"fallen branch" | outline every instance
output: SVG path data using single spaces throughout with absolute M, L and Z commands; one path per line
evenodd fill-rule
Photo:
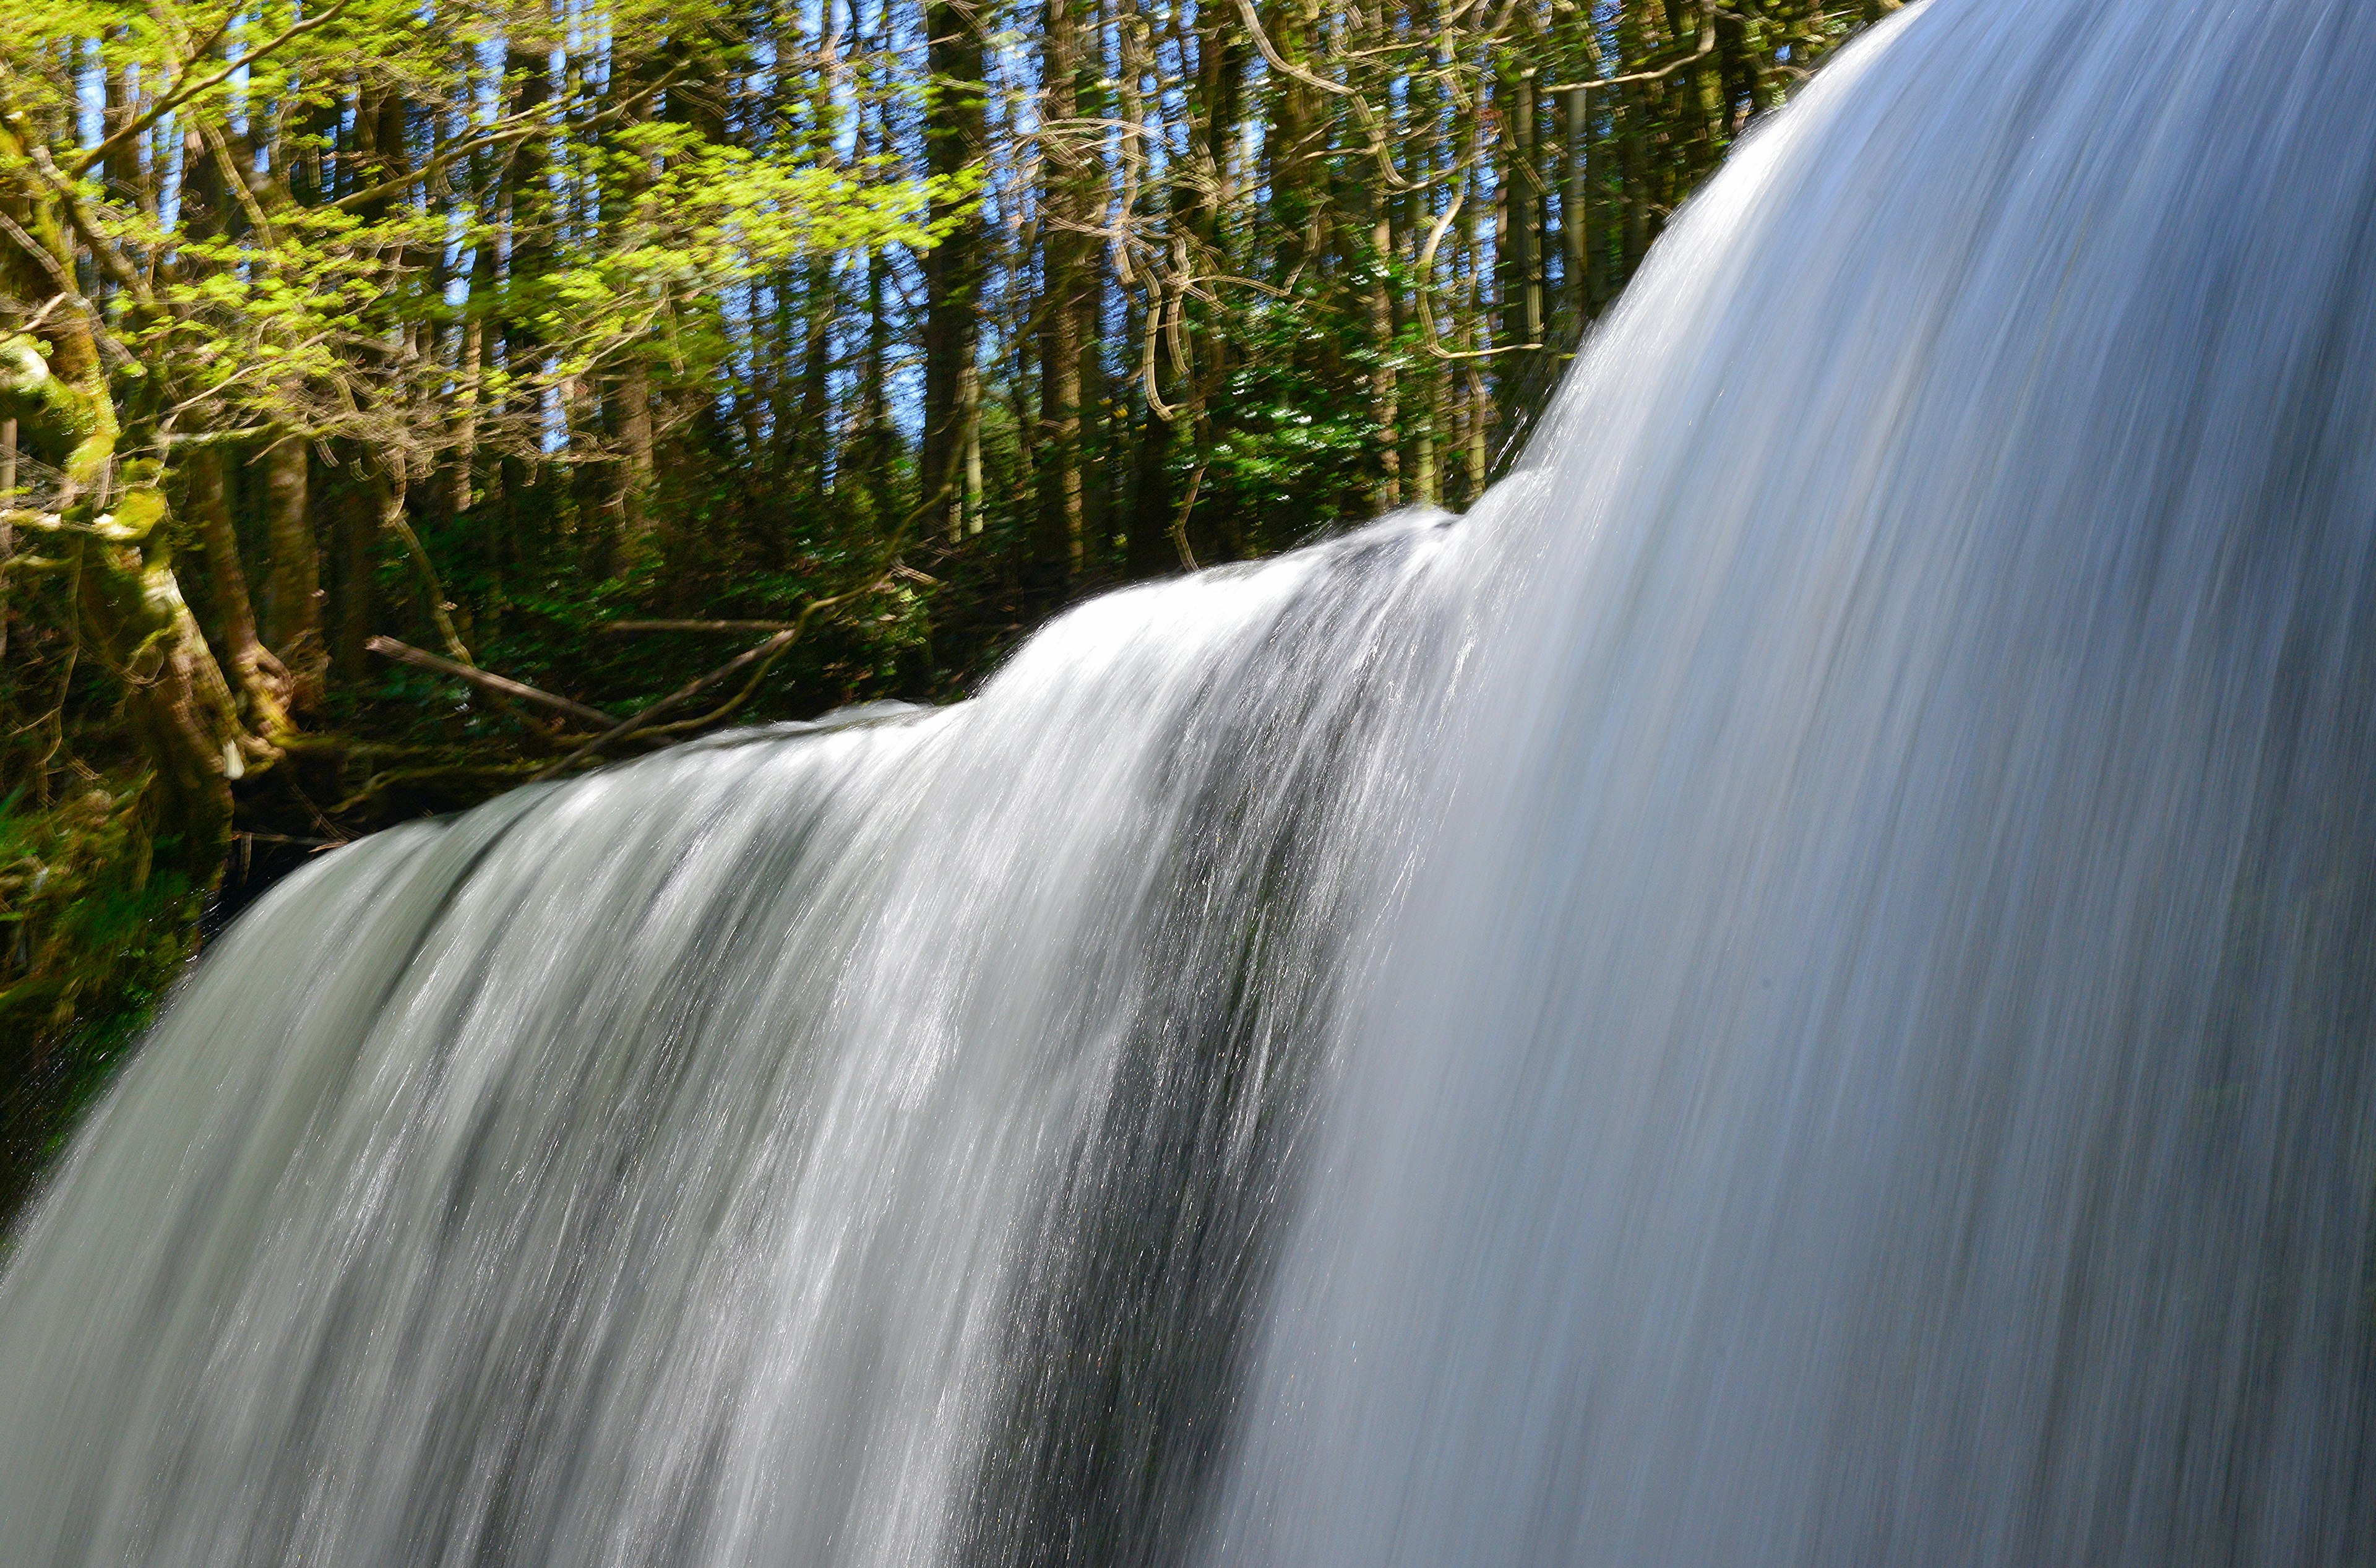
M 550 778 L 595 755 L 615 742 L 652 727 L 663 713 L 755 666 L 749 682 L 730 700 L 696 721 L 695 728 L 728 718 L 750 697 L 775 659 L 797 642 L 813 617 L 882 588 L 895 572 L 909 529 L 934 506 L 944 504 L 951 492 L 955 460 L 953 453 L 950 468 L 935 489 L 904 515 L 887 540 L 873 576 L 844 592 L 806 602 L 793 620 L 734 659 L 645 707 L 535 775 L 532 782 Z
M 722 666 L 693 681 L 605 731 L 535 776 L 537 781 L 550 777 L 650 726 L 666 711 L 730 679 L 758 660 L 769 661 L 797 640 L 801 630 L 798 624 L 786 627 Z
M 652 726 L 665 712 L 758 664 L 760 674 L 798 640 L 812 616 L 881 588 L 885 578 L 879 576 L 858 588 L 805 605 L 797 619 L 723 665 L 694 680 L 591 740 L 534 777 L 539 780 L 552 777 L 617 742 Z M 727 716 L 756 686 L 755 673 L 752 684 L 717 713 L 704 718 L 707 722 Z
M 538 704 L 588 724 L 610 727 L 619 722 L 613 716 L 517 681 L 449 660 L 384 636 L 374 636 L 365 645 L 368 650 L 398 662 L 457 679 L 519 701 Z

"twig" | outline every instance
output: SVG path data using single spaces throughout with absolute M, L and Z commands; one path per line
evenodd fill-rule
M 517 699 L 547 707 L 587 723 L 608 727 L 619 722 L 613 716 L 572 700 L 485 671 L 454 662 L 385 636 L 374 636 L 364 644 L 368 650 L 389 659 L 446 676 Z
M 1424 347 L 1438 360 L 1454 361 L 1491 358 L 1508 353 L 1540 350 L 1542 343 L 1515 344 L 1474 350 L 1452 350 L 1444 349 L 1430 303 L 1431 289 L 1422 284 L 1415 292 L 1422 325 Z M 1430 277 L 1440 242 L 1461 209 L 1467 193 L 1456 191 L 1452 201 L 1432 225 L 1416 265 L 1415 271 L 1422 280 Z

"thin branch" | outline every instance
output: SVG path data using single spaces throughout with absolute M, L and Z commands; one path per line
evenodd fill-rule
M 1194 473 L 1186 496 L 1170 529 L 1170 535 L 1183 568 L 1192 573 L 1200 569 L 1191 549 L 1186 530 L 1187 522 L 1199 494 L 1209 459 L 1200 460 Z
M 761 659 L 769 661 L 797 640 L 801 629 L 796 625 L 780 631 L 720 667 L 698 678 L 613 726 L 535 776 L 538 780 L 545 779 L 651 726 L 663 713 L 733 676 Z M 834 601 L 818 600 L 809 608 L 814 610 Z
M 722 633 L 776 632 L 790 629 L 795 623 L 779 621 L 746 620 L 662 619 L 659 620 L 623 620 L 602 624 L 598 629 L 605 633 L 646 633 L 667 632 Z
M 1715 50 L 1716 35 L 1712 23 L 1704 22 L 1696 49 L 1664 65 L 1610 77 L 1590 78 L 1570 83 L 1555 83 L 1538 87 L 1538 90 L 1544 93 L 1582 92 L 1664 79 L 1699 62 Z
M 151 16 L 165 30 L 172 33 L 185 61 L 195 60 L 211 49 L 226 35 L 230 29 L 247 10 L 245 4 L 234 3 L 227 6 L 212 30 L 200 41 L 193 44 L 172 7 L 168 5 L 152 3 L 149 8 Z
M 453 678 L 522 701 L 538 704 L 589 724 L 609 727 L 619 721 L 605 712 L 511 679 L 470 666 L 457 663 L 384 636 L 374 636 L 365 644 L 367 650 L 395 661 Z
M 249 185 L 247 173 L 240 168 L 220 131 L 211 123 L 200 122 L 202 136 L 227 189 L 234 193 L 243 211 L 267 251 L 277 245 L 276 232 Z

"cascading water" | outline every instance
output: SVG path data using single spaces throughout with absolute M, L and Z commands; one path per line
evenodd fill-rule
M 1837 62 L 1690 208 L 1578 369 L 1520 470 L 1463 524 L 1408 517 L 1273 564 L 1111 596 L 1058 622 L 969 704 L 695 746 L 341 850 L 274 893 L 200 967 L 26 1224 L 0 1289 L 0 1562 L 77 1563 L 2346 1563 L 2376 1550 L 2376 8 L 2359 0 L 1929 0 Z
M 1401 781 L 1371 762 L 1416 743 L 1385 731 L 1425 717 L 1427 588 L 1448 530 L 1421 517 L 1249 573 L 1218 573 L 1090 604 L 1034 642 L 977 702 L 793 735 L 761 732 L 503 800 L 448 825 L 395 831 L 326 859 L 235 925 L 148 1043 L 33 1221 L 0 1299 L 0 1563 L 606 1563 L 1019 1562 L 1057 1538 L 1103 1558 L 1151 1550 L 1203 1493 L 1270 1256 L 1343 942 L 1376 907 L 1368 824 L 1404 814 Z

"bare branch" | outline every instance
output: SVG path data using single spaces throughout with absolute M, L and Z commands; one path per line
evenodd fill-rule
M 367 650 L 398 662 L 444 675 L 517 700 L 538 704 L 589 724 L 607 727 L 618 724 L 616 718 L 602 711 L 511 679 L 442 658 L 384 636 L 374 636 L 365 644 Z

